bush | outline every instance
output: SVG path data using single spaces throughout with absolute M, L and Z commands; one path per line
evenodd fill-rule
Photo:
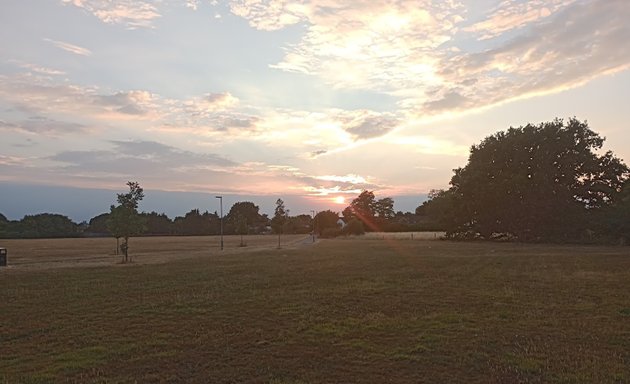
M 352 218 L 344 228 L 343 230 L 343 234 L 346 235 L 363 235 L 365 232 L 365 230 L 362 222 L 355 218 Z
M 340 228 L 324 228 L 322 231 L 320 236 L 323 238 L 334 238 L 339 236 L 343 233 L 342 232 Z

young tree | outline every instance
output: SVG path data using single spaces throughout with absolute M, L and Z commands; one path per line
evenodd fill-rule
M 280 248 L 280 240 L 283 229 L 287 219 L 288 214 L 288 210 L 285 209 L 284 203 L 282 199 L 278 199 L 276 202 L 276 207 L 274 212 L 274 216 L 271 221 L 271 225 L 274 232 L 278 234 L 278 248 Z
M 118 206 L 112 205 L 110 208 L 110 215 L 108 221 L 108 229 L 117 240 L 117 247 L 119 238 L 123 238 L 124 242 L 120 247 L 123 253 L 123 262 L 130 261 L 128 254 L 128 243 L 129 237 L 142 233 L 144 229 L 144 219 L 138 214 L 137 210 L 139 202 L 144 198 L 143 190 L 138 183 L 129 181 L 127 185 L 129 188 L 129 192 L 124 194 L 117 194 L 117 198 Z

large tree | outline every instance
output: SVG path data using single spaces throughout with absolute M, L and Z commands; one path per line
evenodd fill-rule
M 316 214 L 314 218 L 314 228 L 316 233 L 321 236 L 324 230 L 328 228 L 334 229 L 339 228 L 339 223 L 338 225 L 339 217 L 337 213 L 329 210 L 324 210 L 326 211 L 321 211 Z
M 388 197 L 377 200 L 373 192 L 365 190 L 351 202 L 349 206 L 344 209 L 342 213 L 347 224 L 352 218 L 361 221 L 366 229 L 372 231 L 381 231 L 385 230 L 390 220 L 394 217 L 395 213 L 393 208 L 394 202 L 392 198 Z
M 442 220 L 446 223 L 449 234 L 455 236 L 473 236 L 477 234 L 485 238 L 507 235 L 526 241 L 533 240 L 571 240 L 577 238 L 592 226 L 589 220 L 593 212 L 613 204 L 618 198 L 624 181 L 628 176 L 628 168 L 610 152 L 598 154 L 605 140 L 588 127 L 587 123 L 573 118 L 565 122 L 560 119 L 535 125 L 530 124 L 494 134 L 471 148 L 468 164 L 464 167 L 455 170 L 450 190 L 437 193 L 426 207 L 430 210 L 432 204 L 440 204 L 444 210 Z
M 111 205 L 108 223 L 108 229 L 116 239 L 123 238 L 124 242 L 121 246 L 123 253 L 123 262 L 130 261 L 128 254 L 128 243 L 129 237 L 142 233 L 144 229 L 145 221 L 138 213 L 138 204 L 144 198 L 144 194 L 143 190 L 138 183 L 129 181 L 127 185 L 129 188 L 129 192 L 121 194 L 117 194 L 117 200 L 119 206 Z
M 227 233 L 243 234 L 254 233 L 259 233 L 265 230 L 267 223 L 267 219 L 262 216 L 259 212 L 259 206 L 258 206 L 251 202 L 246 201 L 233 204 L 229 212 L 225 217 Z M 244 219 L 245 224 L 242 223 Z

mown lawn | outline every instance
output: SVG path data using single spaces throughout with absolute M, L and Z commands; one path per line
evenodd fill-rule
M 585 247 L 391 240 L 335 240 L 298 248 L 202 257 L 160 264 L 84 268 L 28 269 L 13 268 L 0 271 L 0 382 L 44 383 L 48 382 L 115 383 L 119 382 L 292 383 L 630 383 L 630 249 L 626 247 Z

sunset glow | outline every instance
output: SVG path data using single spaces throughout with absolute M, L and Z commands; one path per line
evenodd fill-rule
M 338 204 L 342 205 L 346 203 L 346 201 L 344 197 L 342 196 L 338 196 L 333 199 L 333 201 L 337 204 Z
M 0 37 L 4 43 L 0 58 L 0 131 L 3 145 L 0 154 L 0 186 L 28 186 L 39 191 L 53 187 L 119 189 L 128 180 L 136 180 L 147 190 L 243 196 L 257 202 L 290 197 L 292 212 L 305 213 L 324 204 L 335 210 L 366 189 L 408 204 L 395 209 L 412 212 L 431 189 L 447 188 L 453 170 L 466 164 L 470 147 L 495 132 L 526 124 L 576 116 L 606 138 L 605 148 L 630 161 L 630 110 L 625 104 L 630 97 L 630 49 L 626 49 L 630 25 L 630 2 L 616 0 L 464 1 L 353 1 L 305 0 L 301 1 L 233 0 L 208 1 L 86 0 L 27 1 L 6 0 L 0 4 Z M 20 217 L 26 213 L 1 190 L 0 212 Z M 98 213 L 109 208 L 107 202 L 93 209 Z M 191 208 L 183 200 L 180 214 Z

